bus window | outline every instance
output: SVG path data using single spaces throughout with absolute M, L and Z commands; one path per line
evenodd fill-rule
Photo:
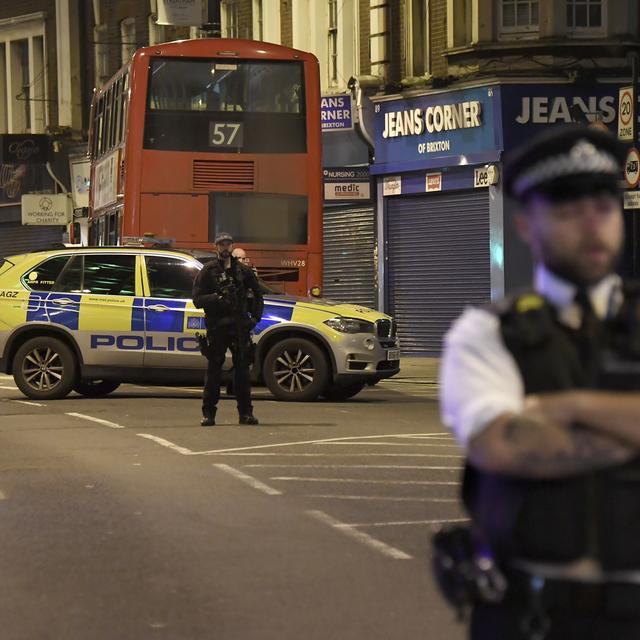
M 304 68 L 301 62 L 258 62 L 163 59 L 156 59 L 151 62 L 144 142 L 145 148 L 161 150 L 178 150 L 223 152 L 236 151 L 246 153 L 303 153 L 307 150 L 304 81 Z
M 213 242 L 217 234 L 222 231 L 229 232 L 237 243 L 303 245 L 307 243 L 308 223 L 308 201 L 306 196 L 278 194 L 212 192 L 209 198 L 209 241 Z

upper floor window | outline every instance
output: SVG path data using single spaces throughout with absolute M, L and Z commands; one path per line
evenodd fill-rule
M 567 22 L 567 30 L 572 32 L 589 31 L 598 31 L 602 29 L 604 24 L 604 15 L 605 4 L 604 0 L 566 0 Z
M 328 0 L 329 19 L 328 24 L 328 78 L 330 87 L 335 87 L 338 83 L 338 11 L 337 0 Z
M 539 0 L 501 0 L 501 32 L 506 33 L 533 32 L 539 30 Z
M 262 41 L 264 38 L 264 11 L 263 0 L 253 0 L 253 36 L 254 40 Z
M 121 21 L 120 25 L 121 31 L 121 42 L 122 46 L 121 53 L 121 64 L 123 65 L 129 62 L 136 50 L 136 41 L 135 18 L 128 18 Z
M 429 72 L 430 61 L 429 60 L 429 31 L 428 26 L 429 18 L 428 14 L 429 4 L 426 0 L 413 0 L 409 3 L 410 9 L 406 15 L 407 19 L 406 36 L 406 57 L 407 63 L 406 76 L 422 76 Z
M 96 87 L 100 87 L 110 78 L 109 67 L 109 54 L 108 43 L 107 24 L 94 26 L 94 40 L 95 46 L 94 53 L 95 81 Z
M 150 46 L 164 42 L 166 41 L 165 34 L 165 25 L 158 25 L 156 21 L 157 17 L 154 13 L 148 16 L 149 44 Z
M 240 38 L 240 8 L 237 2 L 233 0 L 226 0 L 221 4 L 222 14 L 222 29 L 224 37 L 229 38 Z

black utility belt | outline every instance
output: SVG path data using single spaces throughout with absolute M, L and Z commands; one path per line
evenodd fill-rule
M 528 606 L 535 599 L 539 598 L 545 610 L 550 611 L 554 609 L 568 609 L 596 613 L 608 616 L 640 618 L 640 584 L 619 582 L 591 583 L 557 579 L 548 579 L 519 570 L 510 569 L 506 573 L 508 587 L 503 603 L 521 606 Z

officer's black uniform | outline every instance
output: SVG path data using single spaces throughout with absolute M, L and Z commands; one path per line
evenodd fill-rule
M 640 457 L 624 464 L 567 478 L 531 480 L 486 472 L 467 463 L 462 497 L 473 519 L 474 535 L 490 548 L 506 576 L 508 587 L 501 603 L 476 602 L 473 612 L 471 638 L 485 640 L 512 639 L 567 640 L 571 638 L 610 638 L 618 640 L 640 639 L 640 581 L 608 579 L 603 583 L 580 582 L 566 578 L 548 579 L 527 572 L 513 559 L 525 559 L 533 565 L 564 565 L 586 557 L 598 562 L 607 577 L 633 572 L 640 577 Z M 603 322 L 596 317 L 586 296 L 580 290 L 574 301 L 582 308 L 582 325 L 574 330 L 559 321 L 555 307 L 537 293 L 527 292 L 493 305 L 491 309 L 499 318 L 502 340 L 521 371 L 525 395 L 576 389 L 628 391 L 640 391 L 640 288 L 625 284 L 622 304 Z M 573 128 L 536 140 L 506 164 L 505 188 L 508 194 L 523 201 L 535 191 L 552 200 L 573 199 L 603 191 L 617 194 L 622 152 L 612 137 L 590 128 Z
M 195 307 L 204 308 L 207 328 L 207 337 L 209 345 L 208 365 L 203 394 L 203 426 L 214 424 L 217 405 L 220 395 L 221 376 L 227 349 L 231 349 L 234 371 L 234 385 L 241 424 L 258 424 L 252 412 L 250 375 L 251 341 L 251 330 L 261 319 L 263 308 L 263 294 L 253 270 L 239 262 L 236 258 L 230 257 L 228 267 L 221 258 L 206 263 L 195 280 L 193 291 L 193 300 Z M 231 237 L 226 235 L 216 237 L 216 244 L 226 239 L 231 242 Z

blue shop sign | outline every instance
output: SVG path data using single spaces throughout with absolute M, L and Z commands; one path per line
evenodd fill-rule
M 559 84 L 505 85 L 501 87 L 503 137 L 505 150 L 513 148 L 529 137 L 551 127 L 582 120 L 593 122 L 600 120 L 616 134 L 618 103 L 618 92 L 621 85 L 600 83 L 591 85 Z
M 321 97 L 321 128 L 322 132 L 329 131 L 353 129 L 352 104 L 350 95 L 328 95 Z
M 415 170 L 489 163 L 498 160 L 502 143 L 500 120 L 500 87 L 483 87 L 388 101 L 382 101 L 375 104 L 375 163 L 372 167 L 372 174 L 400 173 Z

